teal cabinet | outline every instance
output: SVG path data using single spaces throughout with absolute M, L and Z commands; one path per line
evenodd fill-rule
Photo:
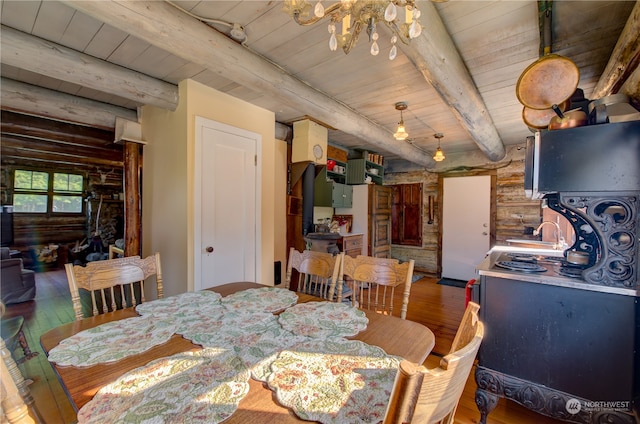
M 326 167 L 323 167 L 322 169 L 316 177 L 314 191 L 314 205 L 319 206 L 339 208 L 352 207 L 353 201 L 353 188 L 350 186 L 334 180 L 328 172 Z

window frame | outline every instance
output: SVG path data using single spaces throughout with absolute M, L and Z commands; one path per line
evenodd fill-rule
M 14 206 L 16 195 L 37 195 L 46 196 L 46 211 L 40 212 L 27 212 L 14 210 L 14 214 L 28 215 L 51 216 L 80 216 L 86 214 L 86 209 L 85 202 L 82 201 L 86 192 L 87 176 L 80 172 L 75 172 L 66 170 L 52 169 L 42 169 L 27 167 L 15 167 L 12 173 L 12 196 Z M 16 174 L 21 171 L 26 172 L 48 174 L 47 189 L 34 189 L 18 188 L 15 186 L 16 180 Z M 56 174 L 79 176 L 82 180 L 82 188 L 78 191 L 62 190 L 53 188 Z M 76 197 L 80 199 L 81 203 L 81 209 L 77 212 L 57 212 L 53 210 L 54 202 L 54 198 L 59 196 L 66 197 Z

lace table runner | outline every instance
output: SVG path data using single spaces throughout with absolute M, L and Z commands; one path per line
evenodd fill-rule
M 343 337 L 354 336 L 367 327 L 368 319 L 364 312 L 346 304 L 330 302 L 309 302 L 295 305 L 283 312 L 279 317 L 282 327 L 298 335 L 307 336 L 316 338 L 339 337 Z
M 81 408 L 78 414 L 78 423 L 110 424 L 115 423 L 168 423 L 211 424 L 223 421 L 235 412 L 240 401 L 249 391 L 249 373 L 234 353 L 223 349 L 205 349 L 199 352 L 189 352 L 155 360 L 144 366 L 133 370 L 120 377 L 114 382 L 100 389 L 91 401 Z
M 346 424 L 377 423 L 383 420 L 401 358 L 387 354 L 379 347 L 368 345 L 360 341 L 333 338 L 324 340 L 318 339 L 297 345 L 280 353 L 271 365 L 271 373 L 267 379 L 269 387 L 274 391 L 279 402 L 294 411 L 301 419 L 323 423 Z
M 236 311 L 262 311 L 276 313 L 296 304 L 298 297 L 296 293 L 287 289 L 268 287 L 243 290 L 222 298 L 221 303 L 228 309 Z
M 86 366 L 117 361 L 129 356 L 141 353 L 168 341 L 177 330 L 177 322 L 170 320 L 164 320 L 154 316 L 147 317 L 134 317 L 107 323 L 78 333 L 61 341 L 59 345 L 50 350 L 48 360 L 59 365 Z

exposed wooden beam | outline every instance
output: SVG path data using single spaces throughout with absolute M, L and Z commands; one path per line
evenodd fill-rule
M 71 81 L 82 86 L 105 92 L 131 100 L 141 105 L 146 104 L 173 110 L 178 106 L 178 91 L 176 86 L 128 69 L 110 63 L 52 42 L 21 32 L 3 25 L 1 41 L 2 55 L 2 63 L 64 81 Z
M 120 163 L 118 167 L 122 166 L 123 155 L 122 150 L 110 150 L 99 148 L 83 147 L 76 145 L 70 147 L 68 144 L 59 142 L 49 139 L 40 139 L 32 138 L 15 134 L 8 134 L 2 133 L 2 151 L 4 154 L 5 148 L 12 148 L 18 150 L 22 150 L 25 152 L 36 152 L 44 154 L 51 154 L 57 157 L 63 156 L 71 158 L 76 157 L 81 158 L 86 157 L 95 158 L 99 158 L 114 164 Z M 27 159 L 31 157 L 27 154 L 23 154 Z
M 114 146 L 114 134 L 113 130 L 107 130 L 84 126 L 53 120 L 44 119 L 28 114 L 18 113 L 6 110 L 2 110 L 0 114 L 1 118 L 0 127 L 2 134 L 12 133 L 35 138 L 58 141 L 67 144 L 96 147 L 101 146 L 108 148 L 110 150 L 119 150 L 118 146 Z
M 62 1 L 67 5 L 182 58 L 200 65 L 233 81 L 274 97 L 339 130 L 365 140 L 385 151 L 392 150 L 400 157 L 427 168 L 436 166 L 431 156 L 403 141 L 397 141 L 390 137 L 387 129 L 375 123 L 343 104 L 336 101 L 285 72 L 268 61 L 248 50 L 194 18 L 180 12 L 165 2 L 149 1 L 110 1 L 88 2 Z
M 113 130 L 115 126 L 115 117 L 119 116 L 131 120 L 137 120 L 137 114 L 135 110 L 128 109 L 36 86 L 1 77 L 0 83 L 2 104 L 2 108 L 60 120 Z
M 93 168 L 99 166 L 114 168 L 123 166 L 123 162 L 99 158 L 94 158 L 80 157 L 76 155 L 71 155 L 58 152 L 47 152 L 39 150 L 32 150 L 22 147 L 12 147 L 15 143 L 9 141 L 18 141 L 14 138 L 7 138 L 3 137 L 1 150 L 2 160 L 3 164 L 10 162 L 18 162 L 23 163 L 27 162 L 31 165 L 38 163 L 43 164 L 47 167 L 51 167 L 55 164 L 75 167 L 86 166 Z
M 462 127 L 466 129 L 481 151 L 492 161 L 498 161 L 504 158 L 506 153 L 505 147 L 489 114 L 486 106 L 454 43 L 446 29 L 435 7 L 431 2 L 427 1 L 420 5 L 421 13 L 421 19 L 426 30 L 408 46 L 398 44 L 401 49 L 450 107 Z
M 597 99 L 611 94 L 615 94 L 621 91 L 632 98 L 638 98 L 640 95 L 640 88 L 637 83 L 640 78 L 638 74 L 638 66 L 640 62 L 640 0 L 637 0 L 633 9 L 611 55 L 608 63 L 590 97 L 592 99 Z M 637 84 L 624 84 L 629 79 Z

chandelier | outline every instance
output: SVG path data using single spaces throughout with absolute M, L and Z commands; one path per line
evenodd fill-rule
M 438 146 L 436 151 L 433 157 L 433 159 L 437 162 L 443 161 L 445 158 L 445 156 L 440 146 L 440 140 L 445 136 L 441 133 L 437 133 L 433 136 L 438 140 Z
M 297 23 L 304 26 L 312 25 L 327 17 L 331 18 L 328 28 L 330 34 L 329 47 L 331 51 L 336 51 L 339 46 L 347 55 L 357 42 L 359 35 L 363 28 L 366 30 L 371 44 L 370 53 L 375 56 L 379 54 L 378 35 L 375 25 L 379 22 L 383 22 L 392 30 L 391 45 L 388 59 L 393 60 L 397 54 L 396 42 L 399 39 L 406 44 L 412 39 L 417 37 L 421 34 L 422 28 L 419 22 L 420 12 L 416 5 L 416 0 L 342 0 L 325 8 L 319 0 L 314 6 L 306 0 L 284 0 L 283 11 L 287 12 Z M 404 9 L 404 23 L 398 23 L 398 8 Z M 341 34 L 336 33 L 336 24 L 341 24 Z M 313 9 L 313 16 L 311 16 L 311 9 Z

